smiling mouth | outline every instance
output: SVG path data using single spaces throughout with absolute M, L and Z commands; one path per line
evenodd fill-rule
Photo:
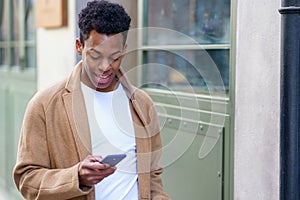
M 109 77 L 111 75 L 107 75 L 105 76 L 101 75 L 97 77 L 99 77 L 99 79 L 105 79 Z
M 108 75 L 102 75 L 96 76 L 97 81 L 98 85 L 99 83 L 102 84 L 108 83 L 110 81 L 112 74 Z

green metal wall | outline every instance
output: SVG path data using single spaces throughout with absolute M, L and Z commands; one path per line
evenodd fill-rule
M 0 78 L 1 82 L 0 87 L 0 184 L 1 192 L 0 197 L 4 195 L 9 196 L 9 200 L 17 199 L 21 199 L 19 194 L 13 182 L 13 178 L 12 173 L 15 162 L 21 126 L 23 118 L 24 113 L 28 102 L 36 90 L 36 85 L 35 76 L 34 72 L 26 71 L 20 71 L 16 72 L 10 71 L 0 71 Z
M 231 140 L 232 134 L 230 134 L 230 117 L 228 113 L 229 102 L 227 98 L 188 95 L 177 93 L 170 93 L 157 90 L 146 89 L 155 103 L 161 125 L 161 133 L 163 140 L 163 155 L 160 163 L 164 167 L 163 180 L 165 190 L 171 196 L 173 200 L 180 200 L 184 199 L 195 200 L 203 199 L 204 200 L 227 200 L 231 199 L 230 188 L 231 183 L 230 174 L 232 169 L 231 164 Z

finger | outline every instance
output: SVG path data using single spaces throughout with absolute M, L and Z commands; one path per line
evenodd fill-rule
M 114 173 L 116 169 L 114 168 L 109 168 L 105 170 L 96 170 L 98 171 L 90 170 L 86 170 L 85 169 L 86 173 L 82 174 L 80 178 L 80 182 L 85 185 L 90 186 L 91 186 L 101 181 L 105 178 L 109 176 Z
M 87 170 L 82 172 L 84 173 L 80 174 L 85 177 L 98 178 L 104 178 L 114 173 L 115 171 L 115 169 L 113 168 L 107 168 L 109 169 L 101 170 Z
M 102 156 L 95 156 L 89 155 L 82 161 L 85 162 L 100 162 L 98 161 L 102 159 Z
M 94 170 L 105 170 L 111 168 L 109 164 L 97 162 L 98 163 L 94 163 L 90 165 Z
M 102 159 L 102 157 L 100 156 L 91 156 L 87 159 L 91 162 L 100 162 L 98 161 Z
M 112 174 L 113 174 L 113 172 L 111 173 L 107 173 L 96 176 L 92 176 L 94 177 L 91 179 L 96 180 L 98 181 L 96 182 L 99 182 L 106 178 Z
M 82 168 L 87 168 L 93 170 L 102 170 L 110 168 L 111 167 L 107 164 L 103 164 L 99 162 L 85 162 L 82 164 Z
M 98 173 L 93 173 L 82 175 L 80 179 L 82 184 L 89 186 L 99 182 L 113 173 L 115 171 L 111 171 L 108 170 L 100 172 L 98 170 Z
M 82 176 L 97 176 L 102 175 L 106 177 L 107 176 L 115 172 L 116 168 L 117 167 L 109 167 L 105 166 L 108 168 L 100 168 L 93 166 L 95 167 L 88 166 L 90 167 L 84 167 L 80 170 L 79 175 Z
M 109 168 L 104 170 L 100 170 L 98 171 L 100 176 L 101 175 L 102 175 L 106 177 L 112 174 L 116 171 L 116 168 Z
M 82 184 L 88 186 L 92 186 L 98 183 L 104 179 L 100 177 L 96 177 L 98 178 L 92 178 L 85 180 L 81 182 Z
M 97 161 L 102 160 L 104 158 L 101 156 L 97 155 L 93 157 L 96 158 Z

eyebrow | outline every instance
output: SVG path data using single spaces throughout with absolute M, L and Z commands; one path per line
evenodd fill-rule
M 100 55 L 102 55 L 102 53 L 93 48 L 89 50 L 92 51 Z M 119 53 L 123 53 L 119 50 L 115 52 L 110 55 L 111 56 L 113 56 Z

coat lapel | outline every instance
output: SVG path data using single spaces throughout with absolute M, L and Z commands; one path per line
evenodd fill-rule
M 122 85 L 124 86 L 126 94 L 130 101 L 130 108 L 134 126 L 137 154 L 137 166 L 138 172 L 139 174 L 144 173 L 149 173 L 151 169 L 150 170 L 151 162 L 151 144 L 150 133 L 148 129 L 148 127 L 145 110 L 143 112 L 143 107 L 140 102 L 135 99 L 135 95 L 137 88 L 133 87 L 121 69 L 120 69 L 118 74 L 117 75 Z M 142 188 L 145 186 L 141 185 L 139 186 Z
M 139 114 L 135 107 L 137 106 L 136 101 L 131 101 L 131 110 L 134 127 L 137 153 L 137 163 L 138 173 L 146 173 L 150 171 L 151 153 L 151 140 L 144 125 L 144 123 L 141 119 Z
M 80 85 L 81 61 L 75 68 L 73 72 L 66 85 L 66 88 L 68 92 L 63 95 L 64 102 L 66 110 L 72 130 L 76 144 L 78 149 L 79 155 L 80 160 L 82 160 L 88 155 L 92 152 L 90 132 L 88 121 L 87 113 L 83 96 Z

